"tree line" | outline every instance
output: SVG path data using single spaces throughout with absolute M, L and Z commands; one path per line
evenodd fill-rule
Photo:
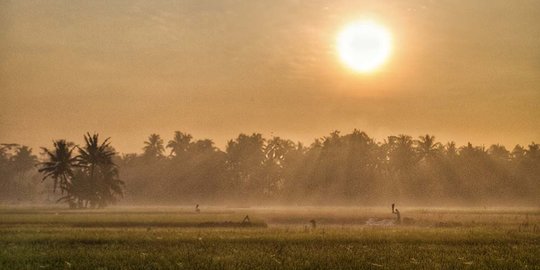
M 53 148 L 49 149 L 42 146 L 42 161 L 38 163 L 38 158 L 32 154 L 32 149 L 26 146 L 20 146 L 16 144 L 3 144 L 0 150 L 0 173 L 2 173 L 2 186 L 4 190 L 18 192 L 18 189 L 26 187 L 15 181 L 24 181 L 24 174 L 33 169 L 42 175 L 42 181 L 52 179 L 52 193 L 58 191 L 62 196 L 55 201 L 67 203 L 70 208 L 102 208 L 116 201 L 118 196 L 122 196 L 124 182 L 119 179 L 119 171 L 112 158 L 116 154 L 109 142 L 109 138 L 99 143 L 99 135 L 87 133 L 84 137 L 84 145 L 80 146 L 63 139 L 53 141 Z M 30 184 L 36 184 L 34 175 L 34 181 L 30 180 Z M 14 195 L 9 193 L 4 195 Z
M 540 190 L 540 146 L 534 142 L 524 147 L 517 144 L 511 151 L 496 143 L 488 147 L 437 142 L 434 136 L 426 135 L 416 138 L 406 135 L 390 136 L 379 142 L 358 130 L 342 135 L 338 130 L 307 145 L 278 137 L 264 138 L 260 133 L 242 134 L 228 142 L 224 150 L 218 149 L 210 139 L 194 139 L 192 135 L 178 131 L 167 142 L 157 134 L 151 134 L 144 143 L 141 154 L 117 154 L 107 139 L 98 144 L 98 136 L 87 134 L 83 146 L 79 147 L 64 140 L 56 140 L 51 151 L 45 148 L 39 161 L 27 146 L 4 146 L 0 152 L 0 169 L 2 173 L 2 184 L 17 182 L 23 172 L 28 175 L 39 170 L 56 187 L 64 194 L 60 199 L 75 207 L 102 207 L 113 202 L 123 194 L 127 203 L 158 203 L 162 204 L 203 203 L 238 205 L 266 204 L 309 205 L 333 204 L 374 205 L 395 201 L 419 205 L 480 205 L 493 204 L 502 205 L 517 204 L 538 205 Z M 59 157 L 68 161 L 71 172 L 66 172 L 57 166 Z
M 126 192 L 131 195 L 129 200 L 167 203 L 182 202 L 196 203 L 200 202 L 240 204 L 340 204 L 375 205 L 397 200 L 417 204 L 499 204 L 524 203 L 538 205 L 540 190 L 540 152 L 538 144 L 532 143 L 526 147 L 517 145 L 510 151 L 498 144 L 487 147 L 469 144 L 459 147 L 453 142 L 442 144 L 431 135 L 424 135 L 415 139 L 407 135 L 390 136 L 380 143 L 357 129 L 351 133 L 343 135 L 337 131 L 316 140 L 308 146 L 278 137 L 265 138 L 260 134 L 242 134 L 228 142 L 224 151 L 216 148 L 210 139 L 196 140 L 189 134 L 177 131 L 171 140 L 166 142 L 157 134 L 152 134 L 144 143 L 143 154 L 124 155 L 118 162 L 127 183 Z

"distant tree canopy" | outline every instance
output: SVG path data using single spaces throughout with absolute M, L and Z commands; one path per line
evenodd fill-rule
M 8 200 L 20 202 L 25 201 L 31 201 L 34 194 L 39 192 L 35 187 L 38 186 L 39 180 L 35 173 L 35 166 L 38 158 L 32 153 L 32 149 L 26 146 L 22 146 L 17 144 L 0 144 L 0 202 Z
M 500 145 L 493 145 L 488 148 L 470 145 L 459 147 L 453 142 L 442 144 L 432 135 L 423 135 L 416 139 L 407 135 L 391 136 L 379 143 L 362 131 L 355 130 L 351 133 L 343 135 L 337 131 L 315 141 L 308 147 L 280 137 L 265 138 L 260 134 L 242 134 L 228 142 L 224 151 L 214 147 L 211 140 L 194 140 L 190 134 L 177 131 L 166 146 L 170 154 L 165 154 L 161 146 L 163 141 L 159 135 L 152 134 L 145 143 L 144 153 L 124 155 L 118 162 L 127 183 L 128 200 L 137 202 L 184 203 L 212 202 L 216 203 L 249 204 L 281 203 L 286 204 L 340 204 L 373 205 L 396 200 L 418 204 L 500 204 L 517 203 L 538 204 L 540 191 L 540 159 L 538 155 L 538 144 L 533 143 L 526 147 L 516 146 L 512 152 Z M 148 163 L 147 156 L 155 157 Z
M 459 147 L 453 142 L 439 143 L 433 135 L 423 135 L 416 139 L 407 135 L 389 136 L 380 143 L 363 132 L 355 130 L 351 133 L 343 135 L 337 131 L 316 140 L 308 146 L 278 137 L 265 138 L 260 134 L 241 134 L 227 143 L 223 152 L 209 139 L 195 139 L 188 133 L 177 131 L 167 143 L 157 134 L 152 134 L 144 141 L 142 154 L 116 155 L 107 139 L 100 143 L 97 135 L 86 134 L 83 146 L 78 146 L 65 140 L 55 140 L 53 149 L 45 149 L 38 168 L 51 185 L 50 190 L 59 190 L 62 195 L 60 199 L 75 207 L 105 207 L 124 194 L 123 182 L 119 180 L 121 174 L 125 183 L 125 201 L 135 203 L 179 204 L 184 203 L 225 203 L 231 205 L 270 204 L 308 204 L 377 205 L 397 201 L 411 205 L 480 205 L 540 205 L 540 146 L 535 143 L 525 146 L 516 145 L 511 151 L 497 144 L 486 147 L 469 144 Z M 36 185 L 36 158 L 29 147 L 5 143 L 0 149 L 1 199 L 24 199 L 29 196 L 16 190 L 29 190 Z

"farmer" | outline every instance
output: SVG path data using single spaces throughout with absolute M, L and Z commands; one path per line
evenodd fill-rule
M 395 203 L 392 203 L 392 213 L 395 214 L 396 214 L 396 223 L 399 224 L 401 223 L 401 218 L 399 210 L 396 208 L 395 207 Z
M 396 223 L 399 224 L 401 223 L 401 218 L 399 210 L 396 208 L 394 214 L 396 214 Z

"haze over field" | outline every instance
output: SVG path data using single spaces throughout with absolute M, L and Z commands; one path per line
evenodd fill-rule
M 0 6 L 0 142 L 15 142 L 35 147 L 49 145 L 52 139 L 67 138 L 78 142 L 85 131 L 96 131 L 111 137 L 115 148 L 121 152 L 140 152 L 142 143 L 151 132 L 169 136 L 176 130 L 188 131 L 198 138 L 211 137 L 223 150 L 227 140 L 241 133 L 261 132 L 267 136 L 276 135 L 309 144 L 314 139 L 337 129 L 348 133 L 357 127 L 381 141 L 391 134 L 435 134 L 442 143 L 454 139 L 460 146 L 470 141 L 476 145 L 502 143 L 511 149 L 514 145 L 540 141 L 540 11 L 540 1 L 454 1 L 233 1 L 159 1 L 1 1 Z M 373 74 L 365 75 L 354 73 L 339 61 L 336 50 L 336 36 L 346 24 L 359 18 L 369 18 L 381 23 L 393 34 L 393 52 L 387 63 Z
M 0 269 L 478 269 L 540 269 L 540 4 L 540 0 L 332 0 L 5 0 L 0 2 Z

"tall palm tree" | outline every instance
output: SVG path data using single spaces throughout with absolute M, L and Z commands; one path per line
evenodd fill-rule
M 439 151 L 442 146 L 440 142 L 435 142 L 435 136 L 431 136 L 428 134 L 424 135 L 426 136 L 419 136 L 419 140 L 416 140 L 417 147 L 417 151 L 419 152 L 421 158 L 429 159 L 430 158 L 434 157 Z
M 181 131 L 175 131 L 174 137 L 172 141 L 171 139 L 166 146 L 166 148 L 171 148 L 170 154 L 171 156 L 175 156 L 177 157 L 188 150 L 192 137 L 193 138 L 190 134 L 179 132 Z
M 144 156 L 151 158 L 158 158 L 163 157 L 164 149 L 164 144 L 163 139 L 161 139 L 160 135 L 156 134 L 152 134 L 148 137 L 148 141 L 144 142 L 145 146 L 143 148 L 144 152 Z
M 88 132 L 84 137 L 85 141 L 85 146 L 82 148 L 78 147 L 79 151 L 79 155 L 78 160 L 80 165 L 89 169 L 90 177 L 92 180 L 97 166 L 114 165 L 112 158 L 115 154 L 115 152 L 111 150 L 110 144 L 109 142 L 110 138 L 105 139 L 100 145 L 99 142 L 99 134 L 90 135 Z
M 79 163 L 87 172 L 89 184 L 88 186 L 91 190 L 89 197 L 86 201 L 91 203 L 91 206 L 96 206 L 103 207 L 110 202 L 114 202 L 114 197 L 110 190 L 122 189 L 119 187 L 124 183 L 118 179 L 118 172 L 112 158 L 115 154 L 110 145 L 109 138 L 105 139 L 100 145 L 99 140 L 99 135 L 87 133 L 84 138 L 85 140 L 85 146 L 82 148 L 79 147 L 79 154 L 78 159 Z
M 51 177 L 54 181 L 54 185 L 53 192 L 59 186 L 62 193 L 68 190 L 73 174 L 74 167 L 77 167 L 77 157 L 73 156 L 74 145 L 64 140 L 57 140 L 53 142 L 54 149 L 50 150 L 46 148 L 42 148 L 43 152 L 47 156 L 47 160 L 39 164 L 42 166 L 38 171 L 44 174 L 43 180 Z

